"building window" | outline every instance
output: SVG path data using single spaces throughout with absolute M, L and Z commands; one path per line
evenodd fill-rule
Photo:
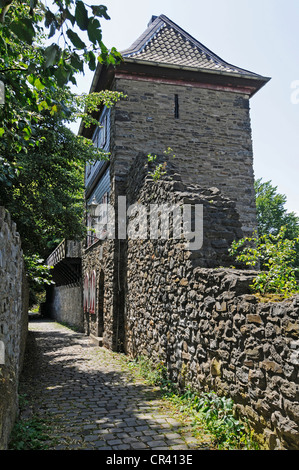
M 95 131 L 92 139 L 94 144 L 97 148 L 103 149 L 105 146 L 107 142 L 107 135 L 108 119 L 108 115 L 106 112 L 103 116 L 102 114 L 99 124 L 99 128 L 98 126 Z
M 175 101 L 174 110 L 174 115 L 177 120 L 179 117 L 179 101 L 178 94 L 175 94 L 174 103 Z
M 95 243 L 99 240 L 103 240 L 107 238 L 107 234 L 109 218 L 108 217 L 109 213 L 108 209 L 109 201 L 109 194 L 107 191 L 102 197 L 98 203 L 94 195 L 92 200 L 88 203 L 87 222 L 88 233 L 87 234 L 87 245 L 88 247 Z
M 101 127 L 98 130 L 98 138 L 97 147 L 102 149 L 105 147 L 107 140 L 107 114 L 105 114 L 101 122 L 100 123 Z

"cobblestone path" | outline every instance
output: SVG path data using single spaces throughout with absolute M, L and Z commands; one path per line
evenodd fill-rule
M 189 423 L 176 416 L 160 395 L 158 388 L 148 385 L 134 374 L 119 355 L 92 344 L 87 336 L 48 320 L 34 320 L 29 324 L 28 347 L 25 368 L 21 378 L 20 391 L 30 396 L 30 402 L 34 403 L 34 409 L 29 409 L 24 413 L 48 417 L 50 424 L 51 434 L 57 438 L 55 444 L 50 444 L 50 449 L 73 450 L 89 449 L 102 450 L 180 450 L 209 449 L 209 439 L 205 435 L 199 439 L 193 437 Z

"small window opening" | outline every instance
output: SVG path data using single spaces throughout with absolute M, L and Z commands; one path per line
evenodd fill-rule
M 175 94 L 175 109 L 174 114 L 175 112 L 175 118 L 178 119 L 179 117 L 179 101 L 178 94 Z

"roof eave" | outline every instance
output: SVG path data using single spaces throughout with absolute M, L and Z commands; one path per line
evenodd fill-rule
M 189 71 L 192 72 L 197 72 L 210 74 L 215 75 L 219 75 L 238 78 L 247 79 L 265 82 L 265 85 L 272 77 L 266 77 L 251 73 L 244 73 L 244 74 L 233 72 L 227 72 L 219 70 L 214 70 L 205 68 L 197 67 L 193 67 L 175 64 L 170 64 L 152 61 L 146 61 L 146 60 L 124 57 L 124 62 L 128 63 L 153 66 L 155 67 Z
M 244 74 L 233 72 L 227 72 L 219 70 L 215 70 L 197 67 L 193 67 L 175 64 L 170 64 L 133 58 L 127 57 L 123 57 L 123 63 L 141 65 L 167 69 L 170 70 L 179 70 L 189 72 L 194 72 L 203 73 L 212 76 L 219 76 L 243 79 L 248 80 L 252 80 L 256 85 L 256 89 L 251 93 L 250 97 L 254 96 L 263 86 L 271 80 L 271 77 L 266 77 L 259 75 L 251 73 L 244 73 Z M 93 78 L 89 93 L 92 93 L 96 91 L 99 80 L 103 70 L 103 64 L 98 64 Z M 82 119 L 78 132 L 78 135 L 83 135 L 84 129 L 84 124 Z

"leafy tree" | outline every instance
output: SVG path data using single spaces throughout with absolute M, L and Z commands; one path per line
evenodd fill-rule
M 25 254 L 24 259 L 25 267 L 27 275 L 29 287 L 29 308 L 38 303 L 38 295 L 44 293 L 45 285 L 50 285 L 54 283 L 51 277 L 51 269 L 54 268 L 44 264 L 44 259 L 37 257 L 39 256 L 35 254 L 27 257 Z
M 263 182 L 261 178 L 255 181 L 256 202 L 258 226 L 258 232 L 260 236 L 267 235 L 278 235 L 280 232 L 282 227 L 285 227 L 284 234 L 285 239 L 292 240 L 296 239 L 299 235 L 299 217 L 293 212 L 288 212 L 285 206 L 287 199 L 285 195 L 278 193 L 277 187 L 273 186 L 272 181 Z M 299 269 L 299 243 L 297 241 L 294 248 L 296 252 L 295 257 L 294 266 Z M 299 270 L 296 272 L 296 276 L 299 277 Z
M 97 61 L 108 64 L 115 64 L 121 59 L 120 55 L 114 48 L 110 51 L 103 45 L 101 26 L 98 18 L 109 19 L 107 8 L 101 5 L 88 7 L 81 1 L 73 0 L 53 1 L 53 11 L 42 2 L 36 0 L 18 1 L 0 0 L 0 80 L 4 81 L 7 107 L 2 111 L 0 129 L 0 136 L 5 137 L 5 145 L 16 152 L 20 151 L 39 143 L 38 135 L 32 134 L 32 125 L 36 124 L 47 112 L 54 114 L 58 109 L 57 94 L 52 92 L 63 88 L 69 83 L 76 84 L 76 74 L 84 72 L 84 67 L 88 66 L 91 70 L 95 70 Z M 75 29 L 88 36 L 87 45 L 75 30 Z M 58 36 L 54 42 L 46 47 L 45 40 L 50 41 L 54 35 Z M 45 31 L 49 31 L 47 39 Z M 15 171 L 12 165 L 11 171 Z M 88 9 L 92 12 L 90 16 Z
M 0 204 L 7 208 L 18 225 L 30 278 L 34 281 L 34 272 L 41 274 L 35 277 L 35 281 L 46 274 L 41 260 L 47 256 L 57 242 L 66 236 L 76 238 L 81 237 L 84 231 L 83 214 L 84 187 L 83 174 L 85 162 L 107 157 L 84 138 L 76 136 L 66 127 L 66 123 L 78 118 L 84 119 L 87 125 L 94 123 L 93 112 L 103 105 L 112 106 L 122 95 L 108 91 L 90 95 L 77 96 L 70 92 L 68 84 L 76 84 L 76 74 L 84 72 L 85 67 L 95 70 L 97 62 L 115 65 L 122 58 L 114 48 L 110 52 L 103 43 L 100 19 L 109 20 L 106 6 L 89 6 L 78 0 L 54 0 L 50 6 L 45 2 L 34 0 L 21 1 L 15 0 L 0 0 L 0 79 L 5 85 L 5 106 L 0 108 Z
M 262 294 L 271 293 L 281 294 L 285 296 L 298 292 L 299 288 L 296 279 L 296 270 L 295 266 L 296 258 L 296 253 L 295 246 L 299 241 L 299 237 L 293 240 L 289 240 L 285 238 L 287 227 L 282 227 L 277 235 L 272 234 L 257 236 L 256 234 L 252 237 L 248 237 L 233 242 L 230 250 L 230 254 L 235 257 L 237 261 L 241 262 L 252 268 L 257 267 L 261 269 L 254 280 L 252 286 L 253 290 Z
M 40 138 L 45 137 L 39 147 L 35 147 L 29 152 L 20 152 L 17 159 L 18 169 L 18 175 L 12 179 L 9 192 L 2 187 L 0 189 L 0 201 L 10 212 L 16 224 L 21 235 L 23 249 L 25 253 L 37 253 L 41 256 L 46 256 L 56 240 L 60 240 L 66 236 L 77 238 L 82 236 L 83 227 L 83 205 L 84 189 L 83 172 L 86 159 L 90 158 L 89 147 L 79 140 L 64 125 L 52 123 L 54 124 L 46 128 L 45 124 L 40 130 Z
M 93 71 L 96 66 L 96 59 L 107 64 L 115 64 L 121 57 L 114 48 L 109 52 L 102 42 L 102 34 L 99 18 L 109 19 L 106 6 L 89 6 L 80 1 L 75 0 L 53 1 L 51 9 L 45 3 L 36 0 L 18 1 L 0 0 L 0 79 L 5 83 L 6 105 L 0 111 L 0 203 L 6 206 L 19 224 L 19 229 L 26 248 L 29 242 L 44 251 L 43 243 L 37 243 L 42 234 L 54 232 L 54 217 L 56 217 L 56 238 L 65 233 L 67 221 L 70 225 L 70 234 L 80 233 L 78 221 L 82 214 L 78 209 L 79 187 L 82 198 L 83 166 L 86 160 L 103 157 L 103 153 L 97 151 L 85 140 L 74 136 L 64 127 L 65 123 L 79 117 L 86 120 L 88 126 L 94 121 L 90 114 L 104 104 L 110 106 L 119 98 L 120 94 L 106 92 L 78 97 L 71 93 L 66 84 L 75 82 L 75 74 L 84 72 L 85 64 Z M 56 42 L 45 46 L 45 31 L 48 31 L 47 42 L 56 34 Z M 88 39 L 86 44 L 80 34 L 84 32 Z M 46 219 L 48 223 L 48 230 L 43 226 Z M 96 50 L 101 51 L 96 58 Z M 73 230 L 75 224 L 78 230 Z M 71 205 L 70 194 L 73 198 Z
M 259 178 L 255 183 L 257 216 L 258 222 L 258 234 L 256 233 L 251 237 L 247 237 L 233 243 L 230 250 L 230 254 L 238 261 L 250 267 L 259 269 L 251 287 L 255 292 L 259 292 L 263 294 L 270 293 L 280 294 L 284 296 L 290 295 L 299 291 L 298 281 L 299 273 L 299 218 L 293 213 L 288 213 L 285 207 L 286 201 L 286 196 L 278 193 L 277 188 L 272 185 L 271 181 L 264 182 Z
M 287 199 L 285 195 L 279 194 L 277 191 L 277 187 L 273 186 L 271 181 L 263 182 L 261 178 L 255 181 L 256 202 L 258 226 L 258 231 L 260 235 L 272 234 L 277 235 L 279 232 L 282 226 L 286 226 L 286 230 L 285 234 L 286 238 L 292 239 L 299 235 L 299 218 L 292 212 L 289 213 L 285 207 Z
M 53 115 L 48 112 L 36 124 L 31 126 L 32 135 L 38 135 L 39 145 L 32 146 L 31 150 L 24 149 L 16 153 L 10 147 L 6 147 L 6 158 L 14 164 L 15 171 L 7 174 L 2 178 L 4 183 L 0 187 L 0 201 L 10 212 L 17 225 L 21 235 L 23 248 L 26 253 L 37 253 L 41 256 L 46 256 L 62 238 L 68 238 L 78 239 L 82 237 L 85 232 L 84 217 L 84 170 L 86 162 L 110 157 L 109 155 L 94 146 L 91 141 L 79 136 L 75 136 L 71 130 L 64 125 L 66 113 L 60 110 L 62 102 L 57 97 L 57 110 Z M 111 107 L 123 94 L 106 91 L 90 96 L 74 97 L 68 90 L 59 93 L 63 101 L 64 110 L 68 108 L 69 120 L 75 119 L 78 114 L 84 117 L 83 106 L 87 113 L 102 104 Z M 92 122 L 100 124 L 87 114 L 87 127 Z

